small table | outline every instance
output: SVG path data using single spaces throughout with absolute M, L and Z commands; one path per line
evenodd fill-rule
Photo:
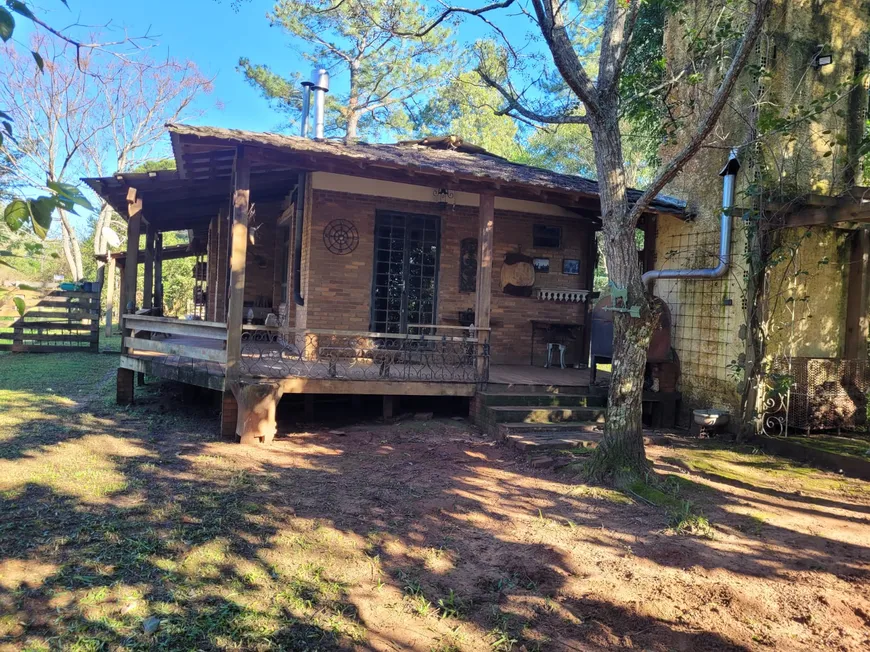
M 580 330 L 582 334 L 583 325 L 576 323 L 555 322 L 536 320 L 530 320 L 532 327 L 531 349 L 530 356 L 530 365 L 534 367 L 534 347 L 536 336 L 536 332 L 540 330 L 548 334 L 555 334 L 557 337 L 578 340 L 575 331 Z

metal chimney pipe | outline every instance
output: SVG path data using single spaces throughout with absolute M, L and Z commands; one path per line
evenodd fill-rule
M 325 95 L 329 89 L 329 72 L 324 68 L 318 68 L 313 71 L 311 78 L 311 85 L 314 92 L 315 134 L 315 138 L 320 139 L 324 138 Z
M 643 274 L 642 279 L 644 283 L 648 284 L 658 279 L 696 279 L 711 280 L 723 277 L 730 267 L 732 212 L 734 201 L 736 178 L 740 165 L 737 155 L 739 150 L 735 148 L 731 150 L 728 161 L 720 173 L 723 178 L 722 212 L 720 219 L 720 234 L 719 261 L 716 267 L 701 269 L 682 269 L 652 270 Z
M 310 106 L 311 88 L 313 84 L 309 81 L 303 81 L 302 84 L 303 90 L 302 105 L 301 128 L 301 135 L 304 139 L 308 137 L 309 126 Z

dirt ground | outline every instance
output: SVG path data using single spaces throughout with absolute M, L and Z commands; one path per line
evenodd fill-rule
M 180 405 L 175 392 L 150 385 L 139 407 L 121 411 L 111 405 L 111 363 L 102 375 L 56 374 L 48 391 L 10 372 L 9 358 L 0 359 L 0 615 L 0 649 L 486 650 L 870 650 L 870 485 L 753 452 L 697 442 L 647 449 L 675 504 L 702 516 L 707 527 L 692 534 L 677 534 L 678 509 L 653 504 L 644 493 L 585 485 L 566 471 L 534 470 L 523 456 L 480 435 L 467 422 L 448 419 L 323 428 L 282 436 L 269 447 L 248 448 L 213 440 L 217 420 L 207 409 Z

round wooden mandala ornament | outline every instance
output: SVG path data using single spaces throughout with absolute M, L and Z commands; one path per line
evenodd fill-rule
M 359 236 L 358 231 L 354 224 L 348 220 L 338 218 L 331 221 L 324 227 L 323 236 L 324 243 L 328 251 L 337 255 L 346 255 L 352 253 L 357 247 L 359 243 Z

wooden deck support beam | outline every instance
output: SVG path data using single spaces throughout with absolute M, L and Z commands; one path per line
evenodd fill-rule
M 243 147 L 239 147 L 236 154 L 232 203 L 232 222 L 230 236 L 229 297 L 227 315 L 226 368 L 226 386 L 235 396 L 238 412 L 236 432 L 242 444 L 269 443 L 277 432 L 276 409 L 282 393 L 279 383 L 266 383 L 242 384 L 240 380 L 241 343 L 244 316 L 243 312 L 250 203 L 250 161 Z
M 124 281 L 124 298 L 125 304 L 120 311 L 121 315 L 136 312 L 136 295 L 138 266 L 136 263 L 138 251 L 142 218 L 142 200 L 138 196 L 135 188 L 130 188 L 127 195 L 128 207 L 127 242 L 127 260 L 131 262 L 126 265 Z M 122 334 L 125 338 L 130 334 L 127 329 L 122 329 Z M 125 352 L 122 344 L 122 353 Z
M 479 245 L 476 287 L 475 326 L 480 329 L 485 329 L 476 333 L 479 342 L 477 358 L 478 376 L 482 378 L 486 370 L 486 360 L 484 354 L 488 347 L 491 309 L 494 226 L 494 212 L 495 198 L 493 194 L 479 194 Z
M 153 308 L 154 282 L 154 254 L 156 230 L 149 222 L 146 226 L 146 236 L 144 266 L 143 283 L 143 299 L 142 308 Z
M 116 276 L 116 260 L 110 256 L 108 257 L 107 272 L 104 280 L 106 284 L 106 301 L 105 324 L 105 336 L 109 338 L 112 334 L 113 326 Z
M 122 326 L 122 319 L 125 312 L 126 306 L 126 263 L 118 260 L 117 264 L 118 268 L 119 284 L 118 291 L 117 308 L 115 312 L 118 318 L 118 329 L 120 333 Z
M 866 360 L 867 352 L 867 340 L 870 335 L 870 322 L 868 322 L 868 294 L 870 294 L 870 230 L 863 228 L 855 231 L 853 236 L 847 284 L 846 319 L 846 331 L 844 343 L 844 358 Z
M 157 232 L 155 236 L 153 261 L 154 265 L 154 305 L 159 310 L 159 314 L 163 315 L 163 276 L 162 272 L 163 252 L 163 232 Z

